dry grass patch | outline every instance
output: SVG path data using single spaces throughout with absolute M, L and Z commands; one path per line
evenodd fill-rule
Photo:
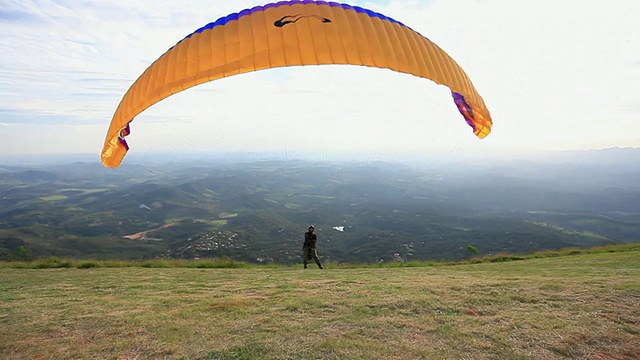
M 591 254 L 503 263 L 487 263 L 445 267 L 317 269 L 285 268 L 202 269 L 184 268 L 122 268 L 0 269 L 0 358 L 7 359 L 344 359 L 637 359 L 640 354 L 640 251 Z

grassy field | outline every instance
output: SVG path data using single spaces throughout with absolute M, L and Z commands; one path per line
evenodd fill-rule
M 22 359 L 568 359 L 640 359 L 640 250 L 610 253 L 595 253 L 499 263 L 485 263 L 448 266 L 384 268 L 368 267 L 339 268 L 261 267 L 226 269 L 113 267 L 41 269 L 0 268 L 0 359 Z

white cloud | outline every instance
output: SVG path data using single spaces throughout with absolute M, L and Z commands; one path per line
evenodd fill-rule
M 447 89 L 422 79 L 378 69 L 347 67 L 314 67 L 263 71 L 215 81 L 176 95 L 148 109 L 134 121 L 130 143 L 135 151 L 165 149 L 186 150 L 205 148 L 236 151 L 309 151 L 324 156 L 330 153 L 395 154 L 424 151 L 505 152 L 640 145 L 636 127 L 640 118 L 636 96 L 640 91 L 640 24 L 637 20 L 640 6 L 633 0 L 565 2 L 546 0 L 512 2 L 495 0 L 473 1 L 436 0 L 432 1 L 367 1 L 353 2 L 397 19 L 437 43 L 464 67 L 490 108 L 495 123 L 493 133 L 483 141 L 475 138 L 456 110 Z M 16 126 L 16 132 L 0 131 L 0 154 L 43 151 L 99 152 L 111 117 L 124 92 L 149 64 L 183 37 L 203 25 L 235 11 L 263 3 L 255 1 L 191 1 L 188 6 L 176 1 L 154 1 L 152 7 L 143 2 L 118 2 L 10 1 L 0 13 L 0 52 L 9 56 L 0 57 L 0 123 L 15 124 L 16 113 L 41 121 L 39 126 Z

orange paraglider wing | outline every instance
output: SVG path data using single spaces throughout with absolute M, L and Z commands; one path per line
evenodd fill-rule
M 489 134 L 492 124 L 490 113 L 466 74 L 454 60 L 430 40 L 396 20 L 360 7 L 330 2 L 304 0 L 300 1 L 285 1 L 252 8 L 228 15 L 193 32 L 167 51 L 144 71 L 123 97 L 113 117 L 107 133 L 101 156 L 102 163 L 108 167 L 118 167 L 129 148 L 125 139 L 130 132 L 129 125 L 133 118 L 152 105 L 174 94 L 199 84 L 234 75 L 269 68 L 306 65 L 345 64 L 384 68 L 425 78 L 450 88 L 457 107 L 476 135 L 481 138 Z

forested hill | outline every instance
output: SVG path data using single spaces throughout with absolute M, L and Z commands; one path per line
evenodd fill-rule
M 469 161 L 451 158 L 446 161 L 407 164 L 387 162 L 317 162 L 297 160 L 187 160 L 164 164 L 142 161 L 116 169 L 106 169 L 96 162 L 80 162 L 51 165 L 0 165 L 0 255 L 4 258 L 59 256 L 106 258 L 200 257 L 227 256 L 250 262 L 297 263 L 303 233 L 308 225 L 315 224 L 319 237 L 319 253 L 325 259 L 341 262 L 405 261 L 415 259 L 458 259 L 471 256 L 473 248 L 484 254 L 500 252 L 523 253 L 534 250 L 640 241 L 640 149 L 613 149 L 600 151 L 563 153 L 545 158 L 527 158 L 497 161 Z

